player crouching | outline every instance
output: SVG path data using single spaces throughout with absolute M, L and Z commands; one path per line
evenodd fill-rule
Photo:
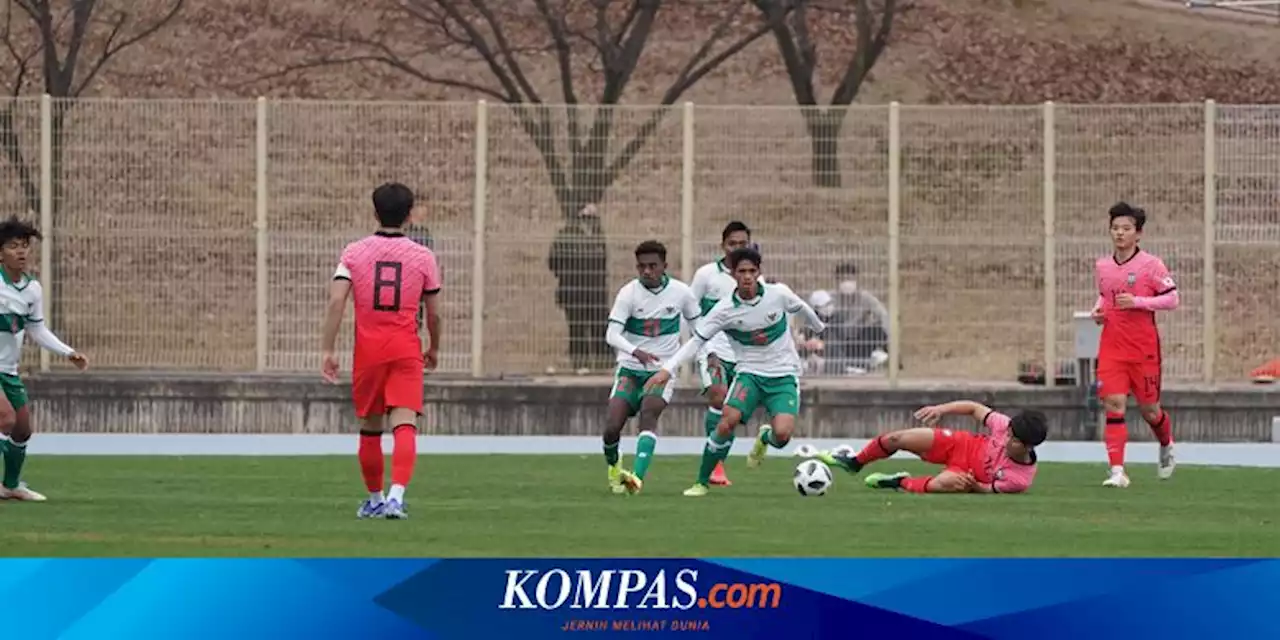
M 1012 418 L 973 401 L 955 401 L 945 404 L 925 407 L 916 412 L 915 417 L 928 425 L 935 425 L 943 415 L 967 415 L 985 425 L 991 432 L 985 435 L 943 428 L 924 427 L 899 430 L 878 436 L 854 456 L 819 451 L 816 457 L 855 473 L 872 462 L 890 457 L 897 451 L 908 451 L 931 463 L 944 465 L 945 469 L 935 476 L 911 477 L 906 472 L 870 474 L 864 482 L 871 488 L 900 489 L 915 493 L 1022 493 L 1030 487 L 1037 471 L 1035 448 L 1047 437 L 1047 420 L 1043 412 L 1025 411 Z

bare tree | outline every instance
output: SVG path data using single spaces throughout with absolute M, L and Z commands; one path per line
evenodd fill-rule
M 803 115 L 812 146 L 812 175 L 815 186 L 837 188 L 842 185 L 838 151 L 840 138 L 849 106 L 856 97 L 863 83 L 888 44 L 894 19 L 903 9 L 896 0 L 799 0 L 752 0 L 771 29 L 789 77 L 797 103 L 804 108 Z M 845 65 L 828 107 L 820 107 L 815 77 L 820 67 L 818 44 L 812 35 L 812 27 L 819 22 L 844 25 L 852 13 L 855 38 L 853 54 Z
M 608 309 L 606 241 L 595 206 L 655 133 L 672 105 L 693 85 L 741 50 L 770 32 L 774 22 L 744 19 L 748 4 L 733 0 L 663 2 L 659 0 L 367 0 L 372 4 L 347 20 L 302 33 L 302 40 L 318 49 L 315 58 L 281 72 L 338 64 L 371 64 L 394 70 L 423 83 L 458 88 L 512 105 L 514 116 L 539 153 L 564 221 L 551 248 L 547 265 L 558 278 L 557 303 L 565 311 L 570 330 L 570 353 L 576 367 L 599 365 L 608 355 L 602 337 Z M 619 134 L 616 108 L 626 93 L 663 9 L 680 10 L 682 19 L 700 33 L 696 46 L 679 64 L 648 117 L 623 140 Z M 459 60 L 472 61 L 485 70 L 480 78 L 443 70 Z M 771 18 L 779 23 L 788 15 L 791 0 L 779 0 Z M 372 11 L 377 13 L 376 26 L 361 28 L 358 23 Z

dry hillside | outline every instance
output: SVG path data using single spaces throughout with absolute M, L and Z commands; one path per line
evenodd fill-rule
M 207 0 L 192 4 L 176 25 L 122 55 L 104 71 L 92 94 L 105 97 L 223 99 L 218 104 L 86 105 L 71 116 L 67 199 L 55 225 L 67 248 L 54 266 L 67 308 L 59 324 L 105 366 L 157 366 L 234 370 L 253 367 L 254 106 L 231 100 L 259 96 L 332 100 L 473 101 L 475 94 L 423 84 L 384 69 L 349 67 L 319 69 L 264 81 L 257 78 L 316 53 L 296 31 L 338 20 L 361 26 L 360 3 L 331 0 Z M 1280 49 L 1274 28 L 1111 0 L 918 0 L 900 20 L 890 48 L 862 92 L 840 144 L 844 189 L 816 190 L 808 183 L 808 144 L 798 117 L 790 110 L 737 110 L 727 105 L 791 105 L 793 100 L 770 39 L 762 39 L 683 96 L 709 108 L 697 111 L 697 235 L 710 240 L 729 217 L 743 217 L 758 227 L 772 270 L 799 290 L 831 285 L 831 265 L 848 258 L 860 261 L 867 285 L 883 292 L 887 213 L 886 110 L 873 106 L 895 99 L 909 104 L 1162 103 L 1183 102 L 1280 103 Z M 1018 360 L 1038 354 L 1042 321 L 1040 112 L 1036 106 L 970 110 L 912 106 L 903 109 L 903 360 L 912 375 L 1010 376 Z M 465 370 L 469 312 L 473 106 L 426 107 L 403 103 L 391 105 L 280 105 L 271 110 L 271 367 L 310 367 L 321 288 L 338 247 L 361 230 L 364 195 L 373 181 L 408 173 L 432 195 L 431 222 L 453 292 L 447 315 L 455 348 L 445 365 Z M 1098 215 L 1117 197 L 1132 198 L 1153 211 L 1152 241 L 1180 276 L 1187 301 L 1171 328 L 1176 376 L 1199 373 L 1203 117 L 1199 107 L 1098 108 L 1058 110 L 1058 233 L 1067 240 L 1059 250 L 1059 313 L 1065 350 L 1068 313 L 1089 302 L 1089 258 L 1100 251 Z M 537 154 L 503 109 L 491 111 L 485 370 L 524 373 L 565 366 L 563 317 L 552 303 L 545 254 L 560 221 Z M 1224 243 L 1218 248 L 1220 374 L 1234 377 L 1279 342 L 1279 245 L 1255 243 L 1262 225 L 1277 225 L 1275 193 L 1280 193 L 1280 111 L 1223 109 L 1219 135 Z M 653 234 L 679 247 L 680 128 L 674 115 L 602 202 L 615 282 L 626 278 L 628 245 Z M 662 15 L 625 103 L 652 103 L 697 41 L 701 6 L 676 4 Z M 846 29 L 823 25 L 826 90 L 849 45 Z M 437 60 L 438 70 L 485 83 L 485 68 L 462 60 Z M 530 58 L 534 83 L 553 96 L 554 61 Z M 33 151 L 35 105 L 23 106 L 23 148 Z M 166 277 L 122 287 L 118 283 L 166 264 Z M 638 108 L 621 119 L 623 135 L 648 112 Z M 20 211 L 20 198 L 10 189 L 3 206 Z M 12 169 L 0 164 L 0 178 L 12 183 Z

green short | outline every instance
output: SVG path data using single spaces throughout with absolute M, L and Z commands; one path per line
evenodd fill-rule
M 705 394 L 707 390 L 713 386 L 721 385 L 726 387 L 732 383 L 736 374 L 736 363 L 720 358 L 720 368 L 713 368 L 708 365 L 707 359 L 699 359 L 698 364 L 701 387 L 700 392 Z
M 17 375 L 7 374 L 0 373 L 0 388 L 10 404 L 15 411 L 19 410 L 29 402 L 27 392 L 24 384 Z
M 615 373 L 615 379 L 610 398 L 622 399 L 628 403 L 630 417 L 638 414 L 644 397 L 649 396 L 659 397 L 669 404 L 673 395 L 675 384 L 674 376 L 660 391 L 649 392 L 645 391 L 645 385 L 656 372 L 640 371 L 620 366 Z
M 770 416 L 799 414 L 800 400 L 797 376 L 789 375 L 777 377 L 769 377 L 748 373 L 738 373 L 734 379 L 733 384 L 730 388 L 726 405 L 738 409 L 746 420 L 751 417 L 759 407 L 763 406 Z

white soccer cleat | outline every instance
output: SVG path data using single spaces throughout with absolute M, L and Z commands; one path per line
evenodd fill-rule
M 1174 446 L 1172 443 L 1168 445 L 1160 447 L 1159 452 L 1158 475 L 1159 479 L 1164 480 L 1171 478 L 1176 467 L 1176 459 L 1174 453 Z
M 1126 488 L 1130 486 L 1130 481 L 1128 477 L 1122 469 L 1112 469 L 1110 476 L 1101 485 L 1105 487 L 1120 488 Z
M 17 488 L 11 489 L 0 486 L 0 499 L 36 502 L 43 502 L 47 500 L 46 496 L 28 488 L 25 483 L 20 483 Z

